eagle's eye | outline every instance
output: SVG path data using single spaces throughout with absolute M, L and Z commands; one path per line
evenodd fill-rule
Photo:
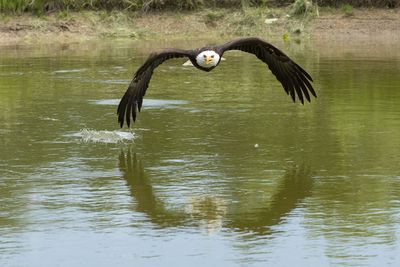
M 203 57 L 206 58 L 207 57 L 204 53 Z
M 214 55 L 211 55 L 211 58 L 214 58 Z

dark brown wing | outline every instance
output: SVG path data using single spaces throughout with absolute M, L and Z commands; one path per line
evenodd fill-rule
M 165 61 L 172 58 L 188 57 L 192 54 L 190 50 L 172 49 L 165 49 L 161 51 L 151 54 L 143 65 L 139 67 L 139 68 L 134 75 L 134 77 L 119 104 L 117 112 L 118 116 L 118 121 L 121 127 L 124 125 L 124 117 L 129 128 L 131 115 L 134 122 L 136 118 L 137 111 L 140 111 L 142 105 L 143 99 L 149 84 L 152 75 L 155 68 L 157 67 Z
M 243 38 L 231 41 L 220 46 L 216 47 L 216 49 L 221 56 L 225 51 L 232 50 L 239 50 L 253 54 L 259 59 L 266 63 L 271 71 L 281 83 L 287 94 L 295 101 L 296 92 L 300 101 L 304 104 L 303 94 L 310 103 L 310 97 L 309 92 L 316 98 L 316 94 L 310 82 L 313 81 L 310 75 L 302 68 L 281 51 L 277 48 L 259 38 L 249 37 L 251 38 Z

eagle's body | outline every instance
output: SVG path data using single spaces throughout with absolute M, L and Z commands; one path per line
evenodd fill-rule
M 287 94 L 291 96 L 294 102 L 296 93 L 301 102 L 304 103 L 304 97 L 310 102 L 310 93 L 316 98 L 316 94 L 311 84 L 312 80 L 311 76 L 303 69 L 277 48 L 259 38 L 240 38 L 224 44 L 217 46 L 199 48 L 191 50 L 175 49 L 164 49 L 159 52 L 152 53 L 139 69 L 136 72 L 126 92 L 122 98 L 118 107 L 118 120 L 122 128 L 125 118 L 129 128 L 130 124 L 130 116 L 135 122 L 137 111 L 140 111 L 145 93 L 151 78 L 154 69 L 168 59 L 175 58 L 187 57 L 195 67 L 203 71 L 209 72 L 220 64 L 224 52 L 231 50 L 240 50 L 249 53 L 254 54 L 257 58 L 266 63 L 271 71 L 281 83 Z

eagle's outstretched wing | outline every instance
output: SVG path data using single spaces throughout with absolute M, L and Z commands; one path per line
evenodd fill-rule
M 295 101 L 295 93 L 303 104 L 304 102 L 303 94 L 310 103 L 310 96 L 309 92 L 316 98 L 316 94 L 310 82 L 313 81 L 310 75 L 302 68 L 281 51 L 277 48 L 261 39 L 253 37 L 248 38 L 241 38 L 226 43 L 215 48 L 220 55 L 229 50 L 239 50 L 253 54 L 259 59 L 266 63 L 271 71 L 281 83 L 287 94 Z
M 165 49 L 155 53 L 152 53 L 144 63 L 136 72 L 133 79 L 121 100 L 119 104 L 117 112 L 118 116 L 118 121 L 121 127 L 124 125 L 124 118 L 129 128 L 131 115 L 134 122 L 136 118 L 137 111 L 140 111 L 142 105 L 143 99 L 149 84 L 151 77 L 153 73 L 154 69 L 167 60 L 173 58 L 189 57 L 191 55 L 191 51 L 179 49 Z

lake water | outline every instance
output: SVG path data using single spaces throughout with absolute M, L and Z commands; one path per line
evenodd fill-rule
M 153 49 L 169 46 L 194 47 L 202 45 L 203 41 L 146 42 L 110 41 L 54 46 L 9 46 L 0 48 L 0 266 L 370 266 L 400 266 L 400 43 L 383 44 L 319 42 L 315 41 L 284 43 L 278 39 L 275 43 L 313 76 L 318 98 L 304 105 L 293 103 L 266 67 L 250 55 L 230 51 L 219 67 L 208 74 L 183 65 L 184 59 L 171 60 L 160 66 L 153 75 L 143 108 L 131 130 L 118 128 L 116 112 L 117 105 L 136 69 Z

